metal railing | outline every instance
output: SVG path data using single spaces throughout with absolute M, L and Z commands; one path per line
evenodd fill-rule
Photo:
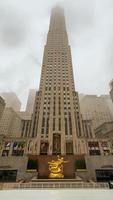
M 36 183 L 31 182 L 27 183 L 4 183 L 0 184 L 0 189 L 6 190 L 11 189 L 45 189 L 43 188 L 50 189 L 61 189 L 65 188 L 70 189 L 76 188 L 81 189 L 85 188 L 94 189 L 98 188 L 99 189 L 108 189 L 109 187 L 108 183 L 97 183 L 93 182 L 95 183 L 81 182 L 55 182 L 57 183 L 53 182 L 38 182 Z

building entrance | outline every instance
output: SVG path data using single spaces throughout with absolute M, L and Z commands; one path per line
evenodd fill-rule
M 0 170 L 0 182 L 16 182 L 17 172 L 17 170 Z
M 96 172 L 96 178 L 98 182 L 104 182 L 113 181 L 113 169 L 97 169 Z

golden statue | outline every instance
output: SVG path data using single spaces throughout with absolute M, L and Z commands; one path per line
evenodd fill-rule
M 50 170 L 49 178 L 55 179 L 64 178 L 63 169 L 63 164 L 68 162 L 69 161 L 64 161 L 64 159 L 62 156 L 61 159 L 58 155 L 57 157 L 57 160 L 55 160 L 57 161 L 53 160 L 50 162 L 48 162 L 49 166 L 49 172 Z

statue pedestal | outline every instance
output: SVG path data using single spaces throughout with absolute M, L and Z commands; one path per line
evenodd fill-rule
M 64 175 L 60 173 L 56 174 L 50 173 L 49 175 L 49 179 L 63 179 L 64 177 Z

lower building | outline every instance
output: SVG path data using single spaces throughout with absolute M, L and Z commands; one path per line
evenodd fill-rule
M 29 181 L 33 178 L 41 179 L 48 178 L 49 174 L 49 167 L 48 163 L 52 160 L 57 160 L 57 155 L 47 155 L 45 150 L 46 148 L 46 140 L 43 146 L 42 155 L 37 155 L 36 152 L 37 147 L 33 145 L 35 141 L 32 139 L 24 139 L 5 137 L 0 137 L 0 172 L 1 176 L 0 180 L 2 183 L 4 179 L 5 182 L 24 181 Z M 105 176 L 102 177 L 102 174 L 108 173 L 109 174 L 113 173 L 113 158 L 112 160 L 113 152 L 113 140 L 103 139 L 89 139 L 83 138 L 78 140 L 78 147 L 80 150 L 80 155 L 74 155 L 70 152 L 62 157 L 68 162 L 64 166 L 64 178 L 69 179 L 71 178 L 76 180 L 77 175 L 84 181 L 90 180 L 97 181 L 105 181 Z M 7 171 L 7 178 L 5 175 Z
M 113 102 L 113 79 L 110 83 L 110 89 L 111 87 L 110 94 L 110 95 Z
M 99 126 L 99 127 L 95 129 L 95 134 L 97 138 L 108 138 L 106 139 L 110 138 L 108 139 L 113 139 L 113 121 L 109 121 L 111 122 L 106 122 Z
M 2 115 L 5 108 L 5 103 L 4 99 L 0 96 L 0 121 L 2 116 Z
M 1 95 L 5 101 L 6 105 L 6 107 L 10 107 L 15 111 L 17 112 L 20 111 L 21 105 L 21 103 L 17 95 L 13 92 L 5 92 L 1 93 Z
M 36 90 L 34 89 L 30 89 L 27 102 L 26 108 L 26 112 L 32 114 L 33 113 L 34 101 L 35 103 Z
M 27 112 L 18 112 L 19 115 L 21 119 L 21 137 L 24 138 L 29 138 L 30 137 L 31 125 L 31 113 Z
M 113 119 L 113 112 L 110 110 L 113 109 L 112 102 L 110 102 L 110 97 L 107 95 L 102 95 L 98 97 L 99 96 L 93 95 L 83 95 L 85 96 L 79 99 L 81 99 L 80 102 L 81 113 L 84 120 L 92 120 L 93 126 L 94 130 L 95 129 L 99 126 L 105 122 L 112 121 Z
M 2 117 L 0 121 L 0 135 L 2 135 L 12 137 L 21 137 L 21 119 L 17 113 L 11 108 L 5 108 L 4 112 L 3 113 Z

